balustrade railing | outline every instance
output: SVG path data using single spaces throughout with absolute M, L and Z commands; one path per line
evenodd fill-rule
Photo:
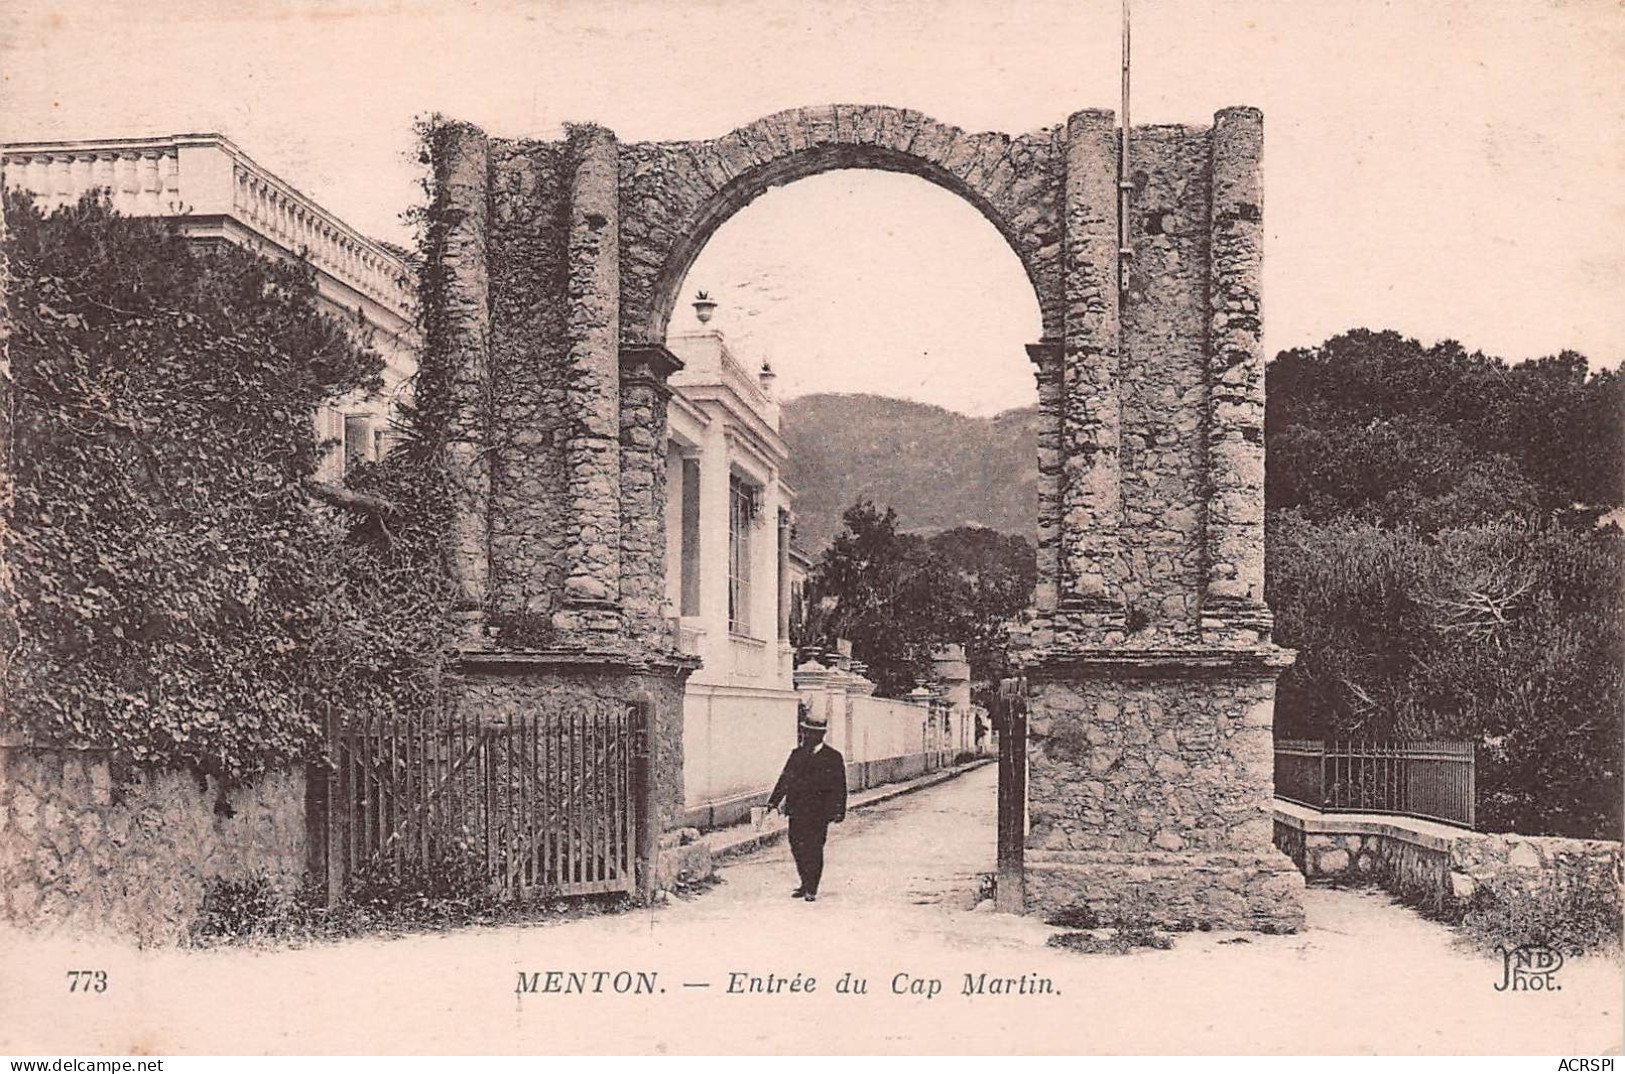
M 3 146 L 3 185 L 29 191 L 46 210 L 72 202 L 94 189 L 105 190 L 114 209 L 129 216 L 231 216 L 247 229 L 292 253 L 303 253 L 315 267 L 401 317 L 411 319 L 411 294 L 405 262 L 388 248 L 359 232 L 254 162 L 222 135 L 205 134 L 136 139 L 51 143 L 20 143 Z

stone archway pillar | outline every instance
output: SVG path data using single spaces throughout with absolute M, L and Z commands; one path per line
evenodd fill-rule
M 1027 353 L 1035 368 L 1039 408 L 1037 436 L 1037 509 L 1035 607 L 1044 630 L 1034 641 L 1045 646 L 1054 643 L 1048 628 L 1053 622 L 1061 600 L 1061 538 L 1064 511 L 1062 493 L 1064 460 L 1062 422 L 1062 399 L 1065 352 L 1064 344 L 1054 339 L 1027 345 Z
M 1060 604 L 1082 620 L 1100 627 L 1121 616 L 1122 418 L 1119 289 L 1117 285 L 1117 136 L 1111 111 L 1090 110 L 1073 115 L 1067 125 L 1063 203 L 1065 298 L 1065 336 L 1058 397 L 1061 425 L 1060 495 Z
M 464 628 L 443 685 L 447 715 L 475 724 L 507 722 L 515 713 L 589 712 L 603 702 L 647 703 L 645 740 L 648 846 L 682 814 L 682 693 L 697 660 L 678 653 L 663 611 L 667 379 L 682 364 L 661 345 L 622 345 L 620 148 L 612 133 L 594 126 L 574 126 L 560 142 L 499 141 L 463 124 L 448 124 L 431 132 L 436 185 L 424 300 L 427 327 L 421 384 L 446 402 L 447 434 L 443 455 L 451 493 L 447 556 Z M 643 879 L 657 875 L 654 861 L 645 861 Z
M 625 344 L 620 351 L 620 411 L 621 575 L 620 584 L 621 608 L 627 631 L 655 652 L 676 649 L 674 628 L 665 613 L 668 404 L 672 394 L 669 377 L 683 366 L 681 360 L 661 344 Z
M 455 590 L 454 601 L 462 629 L 459 643 L 478 645 L 483 636 L 490 575 L 488 504 L 491 488 L 491 462 L 489 452 L 490 334 L 489 278 L 486 272 L 488 140 L 484 133 L 467 125 L 449 124 L 434 131 L 435 204 L 424 299 L 427 309 L 419 392 L 441 393 L 446 414 L 445 464 L 450 495 L 446 561 Z
M 1263 594 L 1263 358 L 1259 304 L 1261 119 L 1254 109 L 1221 111 L 1212 128 L 1145 128 L 1134 131 L 1130 274 L 1127 289 L 1118 289 L 1115 205 L 1119 141 L 1109 113 L 1082 112 L 1069 122 L 1066 179 L 1066 314 L 1064 347 L 1032 345 L 1047 423 L 1040 440 L 1040 574 L 1058 581 L 1055 593 L 1043 586 L 1029 665 L 1029 815 L 1024 896 L 1033 913 L 1083 909 L 1099 921 L 1282 930 L 1300 927 L 1302 877 L 1273 844 L 1273 709 L 1276 679 L 1293 655 L 1272 645 Z
M 1268 639 L 1272 623 L 1264 601 L 1264 464 L 1265 360 L 1262 335 L 1261 278 L 1263 240 L 1261 175 L 1257 163 L 1261 155 L 1262 117 L 1252 109 L 1234 109 L 1217 116 L 1212 136 L 1212 178 L 1209 364 L 1207 430 L 1209 494 L 1204 528 L 1206 571 L 1203 616 L 1204 633 L 1221 638 L 1230 633 L 1245 632 L 1254 640 Z
M 620 539 L 621 506 L 620 264 L 617 142 L 613 134 L 601 128 L 588 126 L 574 129 L 566 145 L 573 167 L 568 184 L 567 279 L 564 291 L 566 340 L 562 356 L 566 479 L 563 602 L 567 610 L 555 614 L 555 621 L 567 630 L 612 630 L 620 611 L 622 572 Z

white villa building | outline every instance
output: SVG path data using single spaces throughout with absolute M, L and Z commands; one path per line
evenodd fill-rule
M 358 323 L 385 362 L 381 394 L 338 399 L 315 415 L 319 439 L 332 445 L 321 476 L 334 479 L 356 460 L 375 460 L 387 447 L 398 403 L 416 366 L 417 342 L 412 330 L 413 294 L 408 266 L 399 254 L 357 231 L 287 183 L 260 166 L 223 135 L 208 133 L 152 137 L 7 144 L 1 148 L 4 187 L 29 191 L 44 211 L 75 202 L 91 189 L 107 190 L 112 207 L 124 215 L 166 217 L 188 238 L 201 242 L 228 242 L 279 259 L 303 254 L 315 270 L 320 300 L 328 313 Z
M 769 365 L 752 372 L 731 351 L 722 333 L 704 325 L 697 330 L 669 334 L 666 345 L 685 365 L 672 379 L 667 464 L 667 602 L 683 650 L 703 658 L 685 693 L 684 765 L 685 825 L 706 828 L 733 823 L 765 801 L 789 751 L 795 745 L 798 700 L 827 722 L 827 741 L 846 757 L 848 786 L 854 791 L 940 769 L 952 761 L 956 734 L 969 714 L 969 669 L 959 648 L 945 654 L 939 670 L 951 686 L 905 699 L 880 699 L 847 648 L 835 666 L 794 666 L 789 631 L 792 606 L 801 600 L 812 561 L 791 544 L 794 492 L 782 478 L 790 455 L 780 433 L 780 410 Z
M 789 454 L 779 431 L 779 405 L 772 392 L 772 370 L 749 371 L 734 357 L 720 331 L 702 328 L 670 335 L 666 345 L 685 365 L 671 380 L 674 393 L 668 409 L 667 596 L 669 613 L 678 623 L 679 648 L 703 659 L 702 667 L 689 678 L 685 701 L 684 769 L 687 822 L 705 828 L 744 816 L 763 796 L 794 743 L 797 704 L 789 630 L 793 570 L 790 531 L 792 492 L 782 478 Z

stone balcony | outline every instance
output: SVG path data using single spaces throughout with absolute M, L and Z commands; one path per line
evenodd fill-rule
M 709 389 L 721 389 L 731 393 L 747 411 L 776 433 L 779 427 L 780 407 L 778 400 L 762 386 L 761 375 L 747 370 L 732 352 L 721 331 L 712 328 L 670 334 L 666 344 L 684 363 L 684 367 L 673 375 L 670 382 L 675 389 L 692 389 L 702 386 Z
M 207 133 L 144 138 L 15 143 L 2 147 L 4 187 L 28 190 L 45 210 L 71 203 L 95 188 L 107 191 L 113 208 L 126 215 L 175 217 L 190 237 L 221 238 L 285 257 L 303 254 L 317 271 L 322 296 L 345 310 L 363 309 L 374 326 L 396 335 L 406 331 L 414 315 L 409 269 L 403 258 L 364 235 L 256 163 L 223 135 Z

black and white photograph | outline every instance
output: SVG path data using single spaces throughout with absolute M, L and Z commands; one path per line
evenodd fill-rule
M 0 1051 L 12 1070 L 82 1070 L 70 1057 L 126 1057 L 125 1071 L 165 1071 L 161 1057 L 460 1056 L 1563 1056 L 1605 1072 L 1625 1045 L 1621 851 L 1625 742 L 1625 8 L 1613 0 L 348 0 L 11 0 L 0 23 Z

